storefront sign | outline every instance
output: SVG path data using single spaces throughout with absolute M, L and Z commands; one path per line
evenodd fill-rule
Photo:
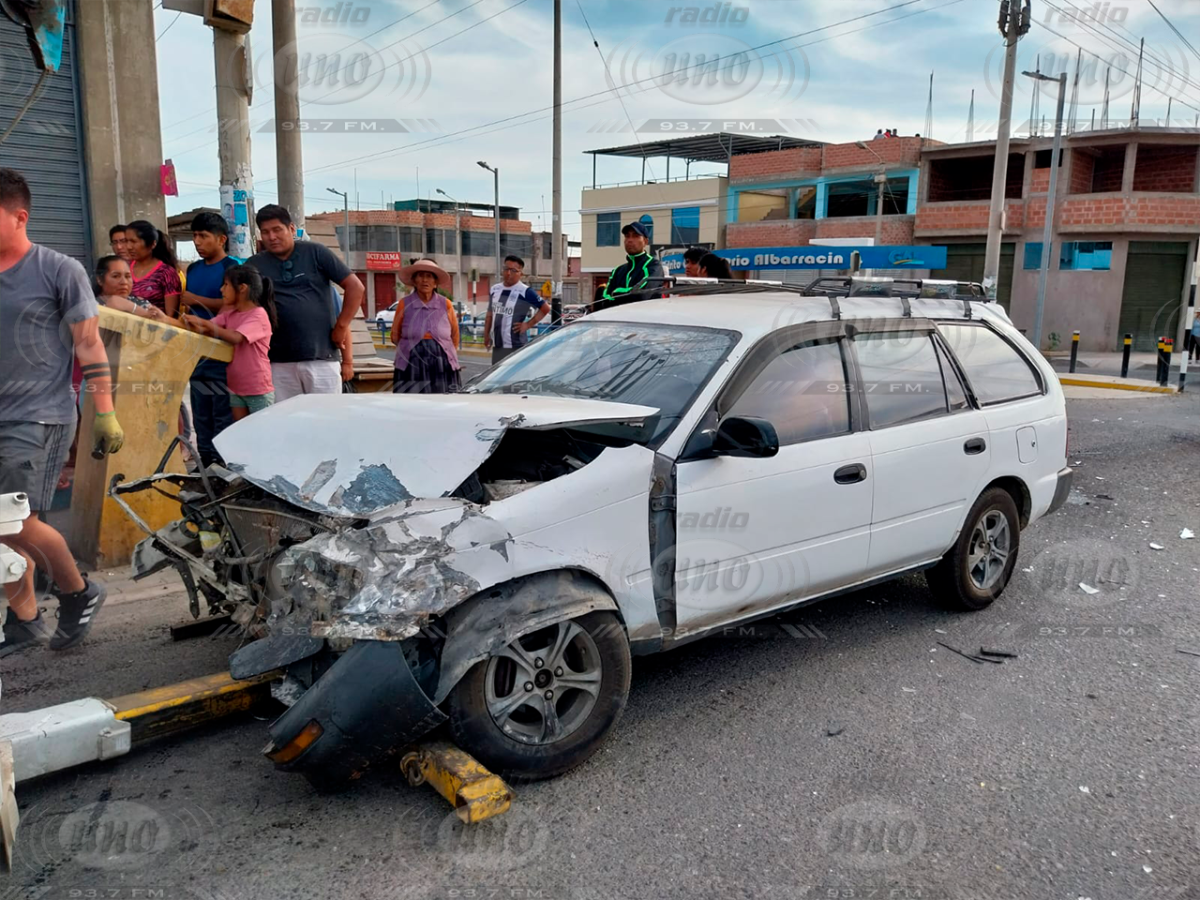
M 367 251 L 365 255 L 366 259 L 366 267 L 368 271 L 389 272 L 398 272 L 404 265 L 404 261 L 400 252 L 377 251 Z
M 861 258 L 860 269 L 944 269 L 947 264 L 947 252 L 945 246 L 896 246 L 892 245 L 845 247 L 809 245 L 805 246 L 742 248 L 710 251 L 727 261 L 732 270 L 799 269 L 850 269 L 852 252 L 858 252 Z M 672 255 L 661 258 L 668 273 L 679 274 L 683 272 L 683 255 Z

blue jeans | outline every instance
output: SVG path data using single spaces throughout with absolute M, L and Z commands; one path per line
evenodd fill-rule
M 190 383 L 193 419 L 196 432 L 196 448 L 200 456 L 200 464 L 205 467 L 221 460 L 213 442 L 215 436 L 232 424 L 233 420 L 230 405 L 228 389 L 225 380 L 205 379 L 192 379 Z

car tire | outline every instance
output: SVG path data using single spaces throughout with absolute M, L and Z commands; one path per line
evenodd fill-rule
M 622 625 L 613 613 L 595 612 L 529 634 L 474 666 L 448 696 L 449 725 L 454 742 L 505 779 L 531 781 L 559 776 L 584 763 L 598 748 L 619 719 L 627 700 L 632 669 L 629 645 Z M 549 738 L 545 703 L 553 703 L 558 727 L 566 732 L 559 738 Z M 557 659 L 567 665 L 555 668 L 553 654 L 561 629 L 569 634 Z M 563 685 L 573 677 L 581 683 L 587 678 L 587 689 Z M 540 660 L 546 664 L 530 676 L 535 667 L 519 661 L 527 656 L 533 664 Z M 560 681 L 553 673 L 569 669 L 566 680 Z M 492 714 L 510 704 L 514 707 L 508 714 Z M 545 694 L 558 689 L 558 696 L 547 702 Z M 520 694 L 532 701 L 511 703 Z M 523 689 L 537 680 L 534 690 Z
M 1002 593 L 1016 564 L 1020 541 L 1020 523 L 1016 504 L 1008 492 L 999 488 L 990 488 L 979 497 L 966 517 L 966 523 L 954 545 L 938 564 L 926 571 L 926 580 L 934 597 L 942 607 L 958 611 L 977 611 L 987 608 Z

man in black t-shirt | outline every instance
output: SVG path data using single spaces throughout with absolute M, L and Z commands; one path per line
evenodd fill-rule
M 277 402 L 307 393 L 341 393 L 343 364 L 339 360 L 339 348 L 350 346 L 349 333 L 350 324 L 362 304 L 365 291 L 360 279 L 324 245 L 310 241 L 295 241 L 296 229 L 287 210 L 279 205 L 268 205 L 257 211 L 256 220 L 265 250 L 246 261 L 272 282 L 278 314 L 278 323 L 274 330 L 270 349 L 271 371 Z M 336 316 L 330 299 L 332 283 L 338 283 L 344 291 L 342 311 Z

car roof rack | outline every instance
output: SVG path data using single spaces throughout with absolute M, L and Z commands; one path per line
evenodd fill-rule
M 973 318 L 971 302 L 990 302 L 979 283 L 931 279 L 899 279 L 884 277 L 846 276 L 823 276 L 805 285 L 765 280 L 727 280 L 682 276 L 666 276 L 662 290 L 663 294 L 692 295 L 767 292 L 788 292 L 804 296 L 823 297 L 829 302 L 833 319 L 841 320 L 840 298 L 896 298 L 901 304 L 903 317 L 913 317 L 911 298 L 961 300 L 965 319 Z

